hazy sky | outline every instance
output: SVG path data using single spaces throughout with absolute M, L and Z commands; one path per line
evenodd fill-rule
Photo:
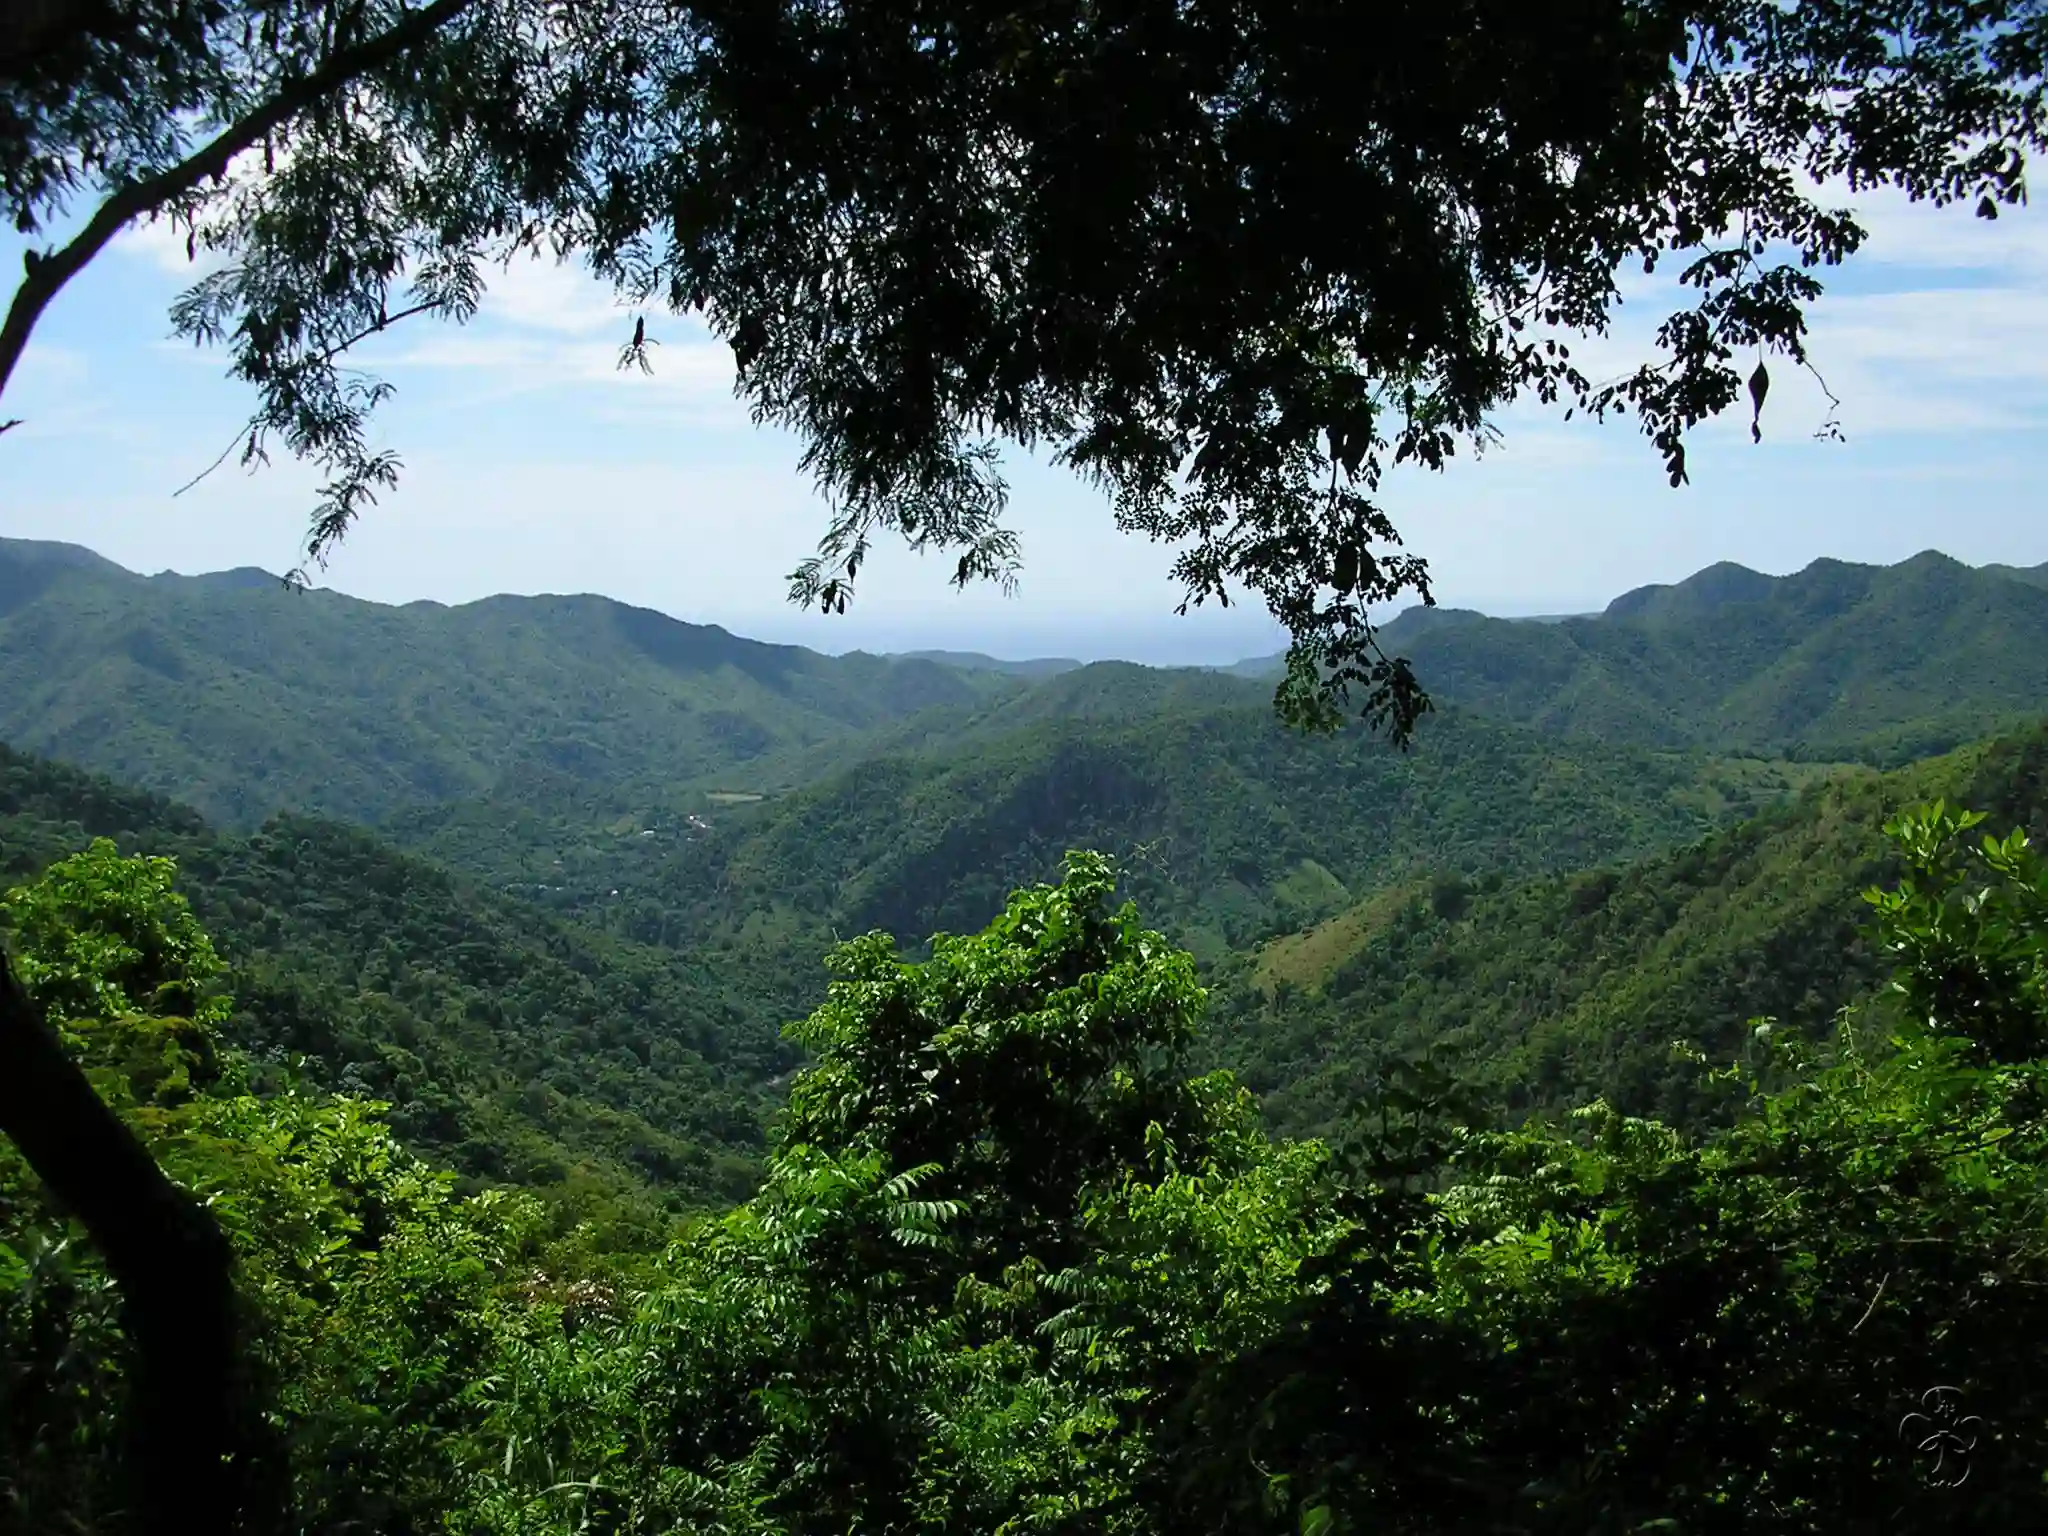
M 836 650 L 936 647 L 1212 662 L 1276 648 L 1264 614 L 1236 609 L 1177 618 L 1167 550 L 1116 533 L 1104 500 L 1068 475 L 1026 461 L 1013 466 L 1013 514 L 1027 557 L 1021 594 L 953 593 L 940 560 L 880 558 L 865 572 L 853 614 L 831 619 L 787 607 L 783 580 L 821 531 L 822 507 L 796 469 L 796 442 L 753 427 L 732 397 L 729 355 L 683 321 L 655 318 L 657 376 L 617 373 L 613 362 L 631 324 L 605 291 L 574 270 L 524 262 L 497 279 L 484 315 L 469 328 L 399 329 L 362 353 L 400 387 L 379 429 L 406 462 L 403 483 L 344 545 L 322 580 L 367 599 L 463 601 L 496 592 L 597 592 L 756 636 Z M 1732 418 L 1698 435 L 1688 489 L 1667 490 L 1654 452 L 1629 424 L 1562 423 L 1561 412 L 1519 408 L 1504 420 L 1507 441 L 1480 461 L 1390 478 L 1385 498 L 1413 548 L 1431 561 L 1440 601 L 1505 613 L 1584 611 L 1637 584 L 1674 580 L 1724 558 L 1780 574 L 1822 556 L 1886 563 L 1934 546 L 1972 563 L 2048 561 L 2034 475 L 2048 401 L 2048 226 L 2026 209 L 1993 223 L 1885 202 L 1870 207 L 1873 242 L 1839 274 L 1814 315 L 1813 353 L 1839 397 L 1846 445 L 1811 439 L 1825 412 L 1815 388 L 1778 367 L 1760 448 Z M 312 479 L 288 461 L 250 477 L 231 464 L 179 499 L 171 495 L 234 437 L 249 397 L 223 376 L 224 357 L 168 341 L 167 303 L 192 274 L 180 243 L 145 229 L 124 238 L 60 298 L 37 335 L 6 406 L 28 424 L 0 438 L 0 535 L 73 540 L 143 572 L 294 565 Z M 1580 355 L 1618 370 L 1668 291 L 1637 281 L 1618 337 Z M 18 271 L 18 245 L 0 241 L 0 271 Z

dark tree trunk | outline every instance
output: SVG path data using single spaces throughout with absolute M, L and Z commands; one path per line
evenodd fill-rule
M 0 1125 L 57 1202 L 84 1227 L 122 1292 L 124 1323 L 134 1350 L 129 1461 L 135 1530 L 150 1535 L 226 1536 L 236 1523 L 236 1323 L 231 1248 L 213 1216 L 170 1181 L 132 1131 L 106 1104 L 18 983 L 0 950 Z

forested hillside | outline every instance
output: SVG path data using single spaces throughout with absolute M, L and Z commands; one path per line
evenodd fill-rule
M 1140 1532 L 1762 1530 L 2035 1528 L 2043 1394 L 2026 1348 L 2043 1324 L 2048 867 L 2016 836 L 1974 846 L 1966 820 L 1931 813 L 1893 824 L 1900 879 L 1878 911 L 1910 1028 L 1825 1058 L 1779 1048 L 1716 1081 L 1733 1123 L 1711 1139 L 1592 1104 L 1568 1126 L 1496 1131 L 1423 1094 L 1378 1094 L 1347 1145 L 1271 1139 L 1228 1074 L 1190 1075 L 1205 1004 L 1192 961 L 1117 906 L 1106 861 L 1077 855 L 1054 886 L 1017 893 L 992 925 L 909 965 L 880 937 L 838 951 L 834 993 L 795 1033 L 807 1056 L 754 1197 L 652 1256 L 549 1245 L 530 1201 L 459 1193 L 404 1151 L 360 1100 L 250 1094 L 211 945 L 156 863 L 93 848 L 5 897 L 21 974 L 93 1081 L 168 1171 L 207 1200 L 236 1258 L 237 1345 L 254 1367 L 235 1404 L 231 1497 L 276 1530 L 462 1530 L 511 1536 L 639 1529 L 961 1531 L 1036 1525 Z M 58 1529 L 125 1499 L 124 1382 L 135 1378 L 113 1286 L 9 1145 L 0 1147 L 0 1336 L 11 1372 L 0 1427 L 0 1489 L 25 1529 Z M 2010 1423 L 1961 1416 L 1980 1400 Z
M 1383 884 L 1427 870 L 1531 873 L 1628 858 L 1681 841 L 1770 803 L 1817 769 L 1559 740 L 1448 713 L 1431 721 L 1406 754 L 1360 731 L 1307 739 L 1276 724 L 1268 704 L 1189 699 L 1226 680 L 1190 685 L 1173 674 L 1090 668 L 1060 680 L 1089 688 L 1090 706 L 1011 724 L 1003 712 L 920 747 L 880 752 L 787 795 L 753 804 L 709 803 L 606 825 L 506 815 L 484 801 L 406 823 L 402 834 L 436 857 L 647 942 L 739 944 L 765 965 L 776 951 L 820 954 L 828 936 L 882 928 L 915 943 L 934 931 L 974 931 L 998 911 L 1009 889 L 1050 877 L 1069 848 L 1096 848 L 1118 858 L 1125 886 L 1169 932 L 1207 958 L 1319 919 Z
M 606 1209 L 609 1223 L 650 1221 L 654 1208 L 731 1201 L 753 1187 L 770 1104 L 769 1082 L 794 1062 L 758 979 L 680 953 L 652 950 L 593 932 L 401 854 L 354 828 L 300 816 L 276 817 L 248 837 L 222 833 L 174 802 L 0 748 L 0 885 L 16 882 L 106 836 L 124 852 L 175 857 L 182 889 L 232 965 L 239 1009 L 224 1030 L 274 1087 L 302 1071 L 312 1085 L 393 1102 L 393 1126 L 411 1147 L 473 1178 L 545 1189 L 568 1211 Z
M 279 809 L 404 828 L 468 801 L 588 828 L 640 813 L 703 813 L 702 793 L 781 793 L 842 774 L 849 762 L 908 754 L 975 757 L 1009 734 L 1084 722 L 1133 735 L 1151 727 L 1184 734 L 1194 716 L 1266 707 L 1271 683 L 1212 672 L 944 656 L 890 659 L 761 644 L 596 597 L 497 598 L 456 608 L 374 605 L 323 592 L 289 593 L 256 571 L 197 578 L 135 576 L 72 546 L 0 541 L 0 740 L 170 795 L 245 831 Z M 2048 706 L 2048 591 L 2021 572 L 1977 571 L 1931 553 L 1892 568 L 1821 562 L 1787 579 L 1718 566 L 1675 586 L 1625 594 L 1601 617 L 1539 623 L 1415 609 L 1387 627 L 1388 648 L 1409 655 L 1444 708 L 1619 747 L 1893 764 L 1953 747 Z M 997 879 L 983 894 L 976 923 L 1006 887 Z
M 75 547 L 0 540 L 0 740 L 174 796 L 224 824 L 248 829 L 279 809 L 324 814 L 373 825 L 403 810 L 486 793 L 505 804 L 614 803 L 938 707 L 1000 696 L 1023 685 L 1002 673 L 764 644 L 597 597 L 494 598 L 458 607 L 373 604 L 322 591 L 292 592 L 257 572 L 198 578 L 136 576 Z
M 1748 1021 L 1769 1016 L 1803 1029 L 1825 1028 L 1840 1008 L 1869 999 L 1887 963 L 1874 946 L 1862 891 L 1897 879 L 1899 864 L 1882 828 L 1899 811 L 1934 800 L 1983 809 L 1998 829 L 2048 827 L 2048 724 L 1904 769 L 1833 776 L 1759 817 L 1650 858 L 1534 880 L 1440 877 L 1386 890 L 1304 934 L 1270 942 L 1235 973 L 1219 1012 L 1218 1052 L 1261 1094 L 1275 1125 L 1303 1134 L 1327 1134 L 1372 1093 L 1391 1063 L 1428 1054 L 1511 1110 L 1552 1109 L 1601 1093 L 1625 1110 L 1690 1123 L 1702 1112 L 1700 1072 L 1672 1052 L 1681 1043 L 1718 1061 L 1739 1053 Z
M 560 1187 L 589 1176 L 694 1192 L 740 1188 L 788 1052 L 774 1030 L 816 1004 L 832 939 L 879 928 L 915 949 L 934 931 L 972 932 L 1081 846 L 1116 858 L 1123 889 L 1227 986 L 1228 1052 L 1290 1127 L 1325 1127 L 1387 1051 L 1464 1051 L 1495 1084 L 1533 1104 L 1590 1084 L 1677 1114 L 1645 1039 L 1661 1030 L 1711 1040 L 1753 1011 L 1843 1001 L 1862 974 L 1839 896 L 1867 877 L 1882 805 L 1954 776 L 1969 755 L 1893 782 L 1823 761 L 1830 750 L 1882 760 L 1950 742 L 2047 703 L 2048 595 L 2021 570 L 1973 570 L 1932 554 L 1890 569 L 1823 562 L 1783 580 L 1728 566 L 1621 597 L 1599 617 L 1540 624 L 1419 610 L 1389 628 L 1445 702 L 1404 752 L 1357 730 L 1308 738 L 1274 722 L 1265 685 L 1225 673 L 938 654 L 900 662 L 760 645 L 591 597 L 392 608 L 281 588 L 260 572 L 143 579 L 69 546 L 0 543 L 0 729 L 166 788 L 235 830 L 22 758 L 8 771 L 41 787 L 9 821 L 7 863 L 19 874 L 105 830 L 129 848 L 178 855 L 195 904 L 244 971 L 243 1042 L 265 1060 L 304 1052 L 323 1079 L 394 1099 L 407 1139 L 470 1175 Z
M 1970 567 L 1931 551 L 1890 568 L 1822 560 L 1791 576 L 1775 578 L 1731 564 L 1712 566 L 1675 585 L 1644 587 L 1616 598 L 1601 615 L 1546 621 L 1497 619 L 1457 609 L 1411 608 L 1388 624 L 1381 635 L 1389 652 L 1409 657 L 1436 701 L 1555 733 L 1589 735 L 1605 741 L 1895 765 L 1957 746 L 2048 705 L 2048 593 L 2041 568 Z

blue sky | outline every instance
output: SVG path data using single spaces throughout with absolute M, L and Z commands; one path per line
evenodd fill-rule
M 685 322 L 655 319 L 657 376 L 621 375 L 612 365 L 631 320 L 576 270 L 524 262 L 501 277 L 474 325 L 394 331 L 363 356 L 400 387 L 379 428 L 406 463 L 404 482 L 339 550 L 324 583 L 376 601 L 464 601 L 492 593 L 594 591 L 751 635 L 832 650 L 932 647 L 1217 662 L 1276 648 L 1277 633 L 1262 613 L 1237 609 L 1175 618 L 1168 550 L 1116 533 L 1104 499 L 1068 475 L 1024 460 L 1012 466 L 1013 510 L 1027 561 L 1021 593 L 952 592 L 942 563 L 891 551 L 867 569 L 853 613 L 833 619 L 788 608 L 781 578 L 813 545 L 824 516 L 787 437 L 755 428 L 732 397 L 730 358 Z M 1845 445 L 1811 439 L 1825 412 L 1816 388 L 1778 368 L 1760 447 L 1733 418 L 1698 435 L 1688 489 L 1668 491 L 1654 453 L 1629 425 L 1563 424 L 1559 412 L 1519 407 L 1502 420 L 1507 441 L 1480 461 L 1390 478 L 1385 499 L 1413 548 L 1431 560 L 1440 601 L 1503 613 L 1581 612 L 1636 584 L 1675 580 L 1718 559 L 1784 573 L 1822 556 L 1887 563 L 1933 546 L 1973 563 L 2048 561 L 2035 474 L 2048 402 L 2048 226 L 2026 209 L 1995 222 L 1881 200 L 1865 206 L 1873 240 L 1832 282 L 1814 317 L 1814 355 L 1840 399 Z M 287 460 L 251 477 L 231 464 L 179 499 L 171 495 L 234 437 L 248 403 L 217 355 L 168 340 L 167 304 L 191 275 L 180 240 L 146 228 L 128 234 L 58 300 L 35 338 L 6 406 L 27 424 L 0 439 L 0 535 L 72 540 L 143 572 L 293 565 L 312 478 Z M 1601 373 L 1633 359 L 1666 291 L 1638 280 L 1615 338 L 1579 351 Z M 17 271 L 18 248 L 0 242 L 0 270 Z

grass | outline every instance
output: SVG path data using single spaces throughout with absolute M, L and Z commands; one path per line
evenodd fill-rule
M 1388 923 L 1419 891 L 1418 885 L 1400 885 L 1383 890 L 1304 932 L 1285 935 L 1268 942 L 1258 950 L 1253 969 L 1253 982 L 1269 996 L 1282 982 L 1303 989 L 1319 989 L 1328 982 L 1340 965 L 1366 943 L 1373 933 Z

